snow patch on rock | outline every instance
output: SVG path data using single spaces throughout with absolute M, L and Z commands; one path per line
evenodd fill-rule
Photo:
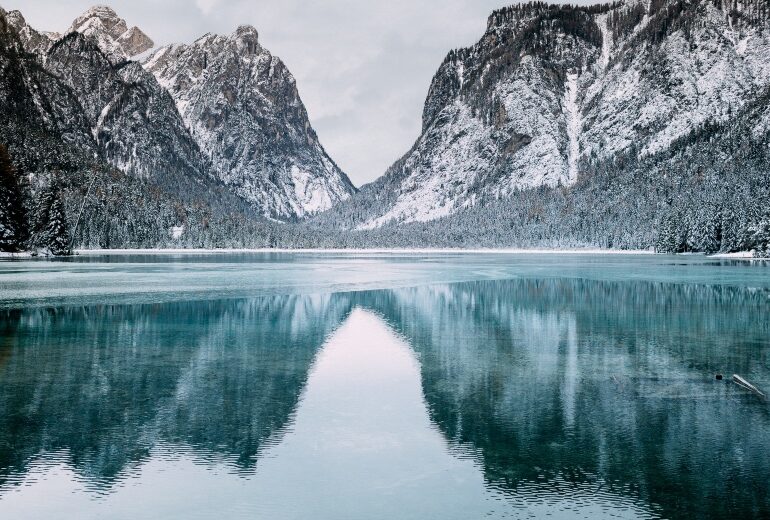
M 581 124 L 581 115 L 577 100 L 578 80 L 578 73 L 571 72 L 567 75 L 567 79 L 565 101 L 565 113 L 567 124 L 567 133 L 569 142 L 568 163 L 568 175 L 567 182 L 570 184 L 576 182 L 578 175 L 578 167 L 580 152 L 580 144 L 579 144 Z

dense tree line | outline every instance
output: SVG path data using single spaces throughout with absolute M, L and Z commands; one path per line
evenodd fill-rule
M 28 231 L 25 209 L 23 178 L 12 165 L 7 149 L 4 145 L 0 145 L 0 251 L 7 252 L 14 252 L 20 249 L 21 245 L 26 242 Z
M 5 145 L 0 144 L 0 252 L 18 252 L 29 248 L 56 255 L 70 254 L 71 244 L 68 221 L 59 178 L 54 175 L 46 186 L 36 196 L 32 196 L 25 176 L 13 165 Z

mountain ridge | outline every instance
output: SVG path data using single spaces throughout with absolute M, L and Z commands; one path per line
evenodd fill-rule
M 409 152 L 386 171 L 387 180 L 375 181 L 376 190 L 391 189 L 394 193 L 377 196 L 390 200 L 354 227 L 369 229 L 390 223 L 434 220 L 454 213 L 486 197 L 510 197 L 518 190 L 542 186 L 569 186 L 576 182 L 583 161 L 595 159 L 607 160 L 631 147 L 639 147 L 639 156 L 658 153 L 702 122 L 724 120 L 767 86 L 770 75 L 768 24 L 768 7 L 759 1 L 751 0 L 736 6 L 720 0 L 656 0 L 648 3 L 635 0 L 590 6 L 575 6 L 534 2 L 498 9 L 490 15 L 485 33 L 474 46 L 449 51 L 431 82 L 423 112 L 423 132 Z
M 135 60 L 120 58 L 145 46 L 139 33 L 100 8 L 86 13 L 77 25 L 88 29 L 63 35 L 34 31 L 19 13 L 0 13 L 0 96 L 7 108 L 0 115 L 0 143 L 6 143 L 17 166 L 39 185 L 58 170 L 64 178 L 70 220 L 86 207 L 75 241 L 93 247 L 493 247 L 589 247 L 724 252 L 753 249 L 770 255 L 770 30 L 770 7 L 762 0 L 652 0 L 577 7 L 534 2 L 495 10 L 477 44 L 448 52 L 431 82 L 423 110 L 422 135 L 380 178 L 357 191 L 324 150 L 309 122 L 293 77 L 282 62 L 261 46 L 256 28 L 242 25 L 229 35 L 206 34 L 192 43 L 164 46 Z M 87 198 L 93 180 L 98 197 Z

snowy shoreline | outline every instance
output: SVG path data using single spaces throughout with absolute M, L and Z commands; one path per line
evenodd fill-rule
M 293 254 L 389 254 L 398 255 L 433 254 L 496 254 L 529 255 L 539 254 L 554 255 L 606 255 L 610 256 L 653 255 L 659 254 L 651 250 L 625 250 L 592 248 L 576 249 L 534 249 L 512 248 L 490 249 L 416 248 L 372 248 L 368 249 L 322 248 L 295 249 L 285 248 L 231 248 L 225 249 L 197 248 L 163 248 L 153 249 L 76 249 L 74 255 L 85 256 L 116 255 L 202 255 L 225 254 L 259 254 L 270 253 Z M 682 256 L 701 256 L 714 259 L 755 260 L 764 260 L 753 256 L 753 251 L 738 252 L 707 255 L 700 253 L 683 253 Z M 0 259 L 20 259 L 35 258 L 30 251 L 14 253 L 0 252 Z M 48 258 L 46 255 L 37 258 Z
M 410 249 L 398 248 L 344 249 L 326 249 L 322 248 L 302 249 L 272 248 L 263 248 L 207 249 L 76 249 L 76 255 L 114 255 L 137 254 L 157 255 L 172 254 L 214 254 L 247 253 L 324 254 L 584 254 L 607 255 L 650 255 L 657 254 L 650 250 L 621 250 L 599 249 L 465 249 L 439 248 L 420 248 Z
M 304 249 L 294 248 L 223 248 L 219 249 L 203 248 L 161 248 L 157 249 L 75 249 L 75 255 L 117 255 L 134 254 L 157 255 L 170 254 L 178 255 L 191 254 L 265 253 L 306 254 L 458 254 L 507 254 L 600 255 L 652 255 L 665 254 L 646 249 L 625 250 L 592 248 L 560 249 L 535 248 L 531 249 L 521 248 L 471 248 L 467 249 L 453 248 L 308 248 Z M 702 256 L 706 258 L 721 259 L 754 260 L 767 260 L 760 257 L 755 257 L 753 250 L 728 253 L 718 253 L 710 255 L 703 253 L 680 253 L 673 256 Z M 30 256 L 29 253 L 20 253 L 15 256 Z
M 719 253 L 708 256 L 711 258 L 737 259 L 747 259 L 760 260 L 763 258 L 754 257 L 754 253 L 751 251 L 740 251 L 742 252 L 726 253 Z

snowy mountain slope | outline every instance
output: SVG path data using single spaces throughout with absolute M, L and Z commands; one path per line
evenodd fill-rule
M 609 160 L 632 149 L 639 157 L 661 151 L 702 124 L 728 120 L 770 84 L 770 8 L 763 0 L 749 0 L 738 3 L 719 0 L 630 0 L 613 4 L 579 7 L 535 3 L 516 5 L 493 12 L 486 33 L 475 46 L 450 52 L 433 79 L 423 111 L 423 130 L 414 147 L 379 180 L 361 194 L 379 192 L 360 214 L 359 228 L 374 228 L 389 222 L 429 221 L 455 212 L 482 199 L 507 198 L 523 187 L 573 185 L 580 177 L 582 160 Z
M 730 2 L 701 0 L 696 2 L 668 1 L 641 14 L 645 4 L 632 4 L 636 14 L 628 7 L 621 7 L 616 10 L 638 21 L 632 29 L 616 36 L 608 35 L 612 42 L 607 69 L 597 70 L 582 97 L 585 124 L 581 137 L 581 149 L 584 156 L 594 153 L 602 159 L 635 145 L 643 154 L 654 153 L 667 148 L 676 139 L 691 132 L 693 128 L 708 121 L 725 121 L 770 85 L 770 22 L 767 17 L 768 7 L 765 2 L 741 2 L 734 10 Z
M 300 99 L 293 76 L 281 61 L 260 45 L 257 32 L 252 26 L 242 26 L 229 36 L 208 34 L 189 45 L 173 45 L 159 48 L 142 63 L 173 96 L 180 113 L 197 143 L 211 162 L 218 178 L 265 215 L 278 218 L 297 217 L 327 209 L 356 191 L 346 176 L 326 154 L 309 122 L 306 111 Z

